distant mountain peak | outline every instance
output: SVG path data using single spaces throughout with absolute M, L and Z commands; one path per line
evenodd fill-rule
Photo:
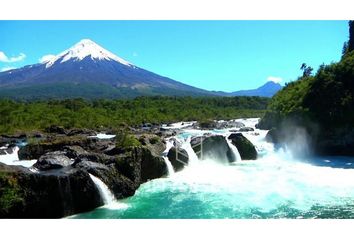
M 79 97 L 90 98 L 107 98 L 134 97 L 148 95 L 189 96 L 213 95 L 211 92 L 190 86 L 166 77 L 164 77 L 134 65 L 110 52 L 89 39 L 83 39 L 68 49 L 59 54 L 37 64 L 24 66 L 24 67 L 6 72 L 0 72 L 0 97 L 10 97 L 22 99 L 65 98 L 75 98 Z
M 254 96 L 271 97 L 277 93 L 278 91 L 282 89 L 282 85 L 273 81 L 267 81 L 265 84 L 255 89 L 245 90 L 235 91 L 237 92 L 232 92 L 231 95 L 236 96 Z
M 134 65 L 123 59 L 119 57 L 95 43 L 95 42 L 89 39 L 83 39 L 75 44 L 75 45 L 59 54 L 46 62 L 47 69 L 56 63 L 62 63 L 66 62 L 70 60 L 75 61 L 80 61 L 85 58 L 89 57 L 93 60 L 102 60 L 115 61 L 120 63 L 124 65 L 133 67 Z

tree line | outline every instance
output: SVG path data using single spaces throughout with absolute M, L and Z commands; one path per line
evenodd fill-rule
M 213 119 L 226 119 L 253 117 L 259 117 L 263 116 L 269 100 L 268 98 L 258 97 L 172 97 L 155 96 L 151 97 L 138 97 L 134 99 L 107 100 L 103 99 L 99 100 L 70 99 L 60 100 L 44 100 L 27 102 L 4 99 L 0 100 L 0 133 L 10 133 L 23 132 L 35 130 L 43 130 L 48 127 L 54 125 L 58 125 L 67 128 L 88 128 L 92 129 L 107 128 L 115 129 L 121 126 L 138 126 L 144 123 L 160 124 L 161 123 L 169 123 L 179 121 L 192 121 L 190 120 L 203 121 Z

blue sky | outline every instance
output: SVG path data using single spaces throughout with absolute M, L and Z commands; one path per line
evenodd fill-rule
M 49 54 L 57 54 L 70 47 L 82 39 L 89 38 L 108 50 L 136 65 L 156 73 L 196 87 L 212 90 L 232 91 L 255 88 L 263 84 L 269 79 L 281 80 L 282 84 L 294 80 L 301 74 L 300 67 L 303 62 L 317 69 L 322 62 L 327 64 L 339 60 L 343 44 L 348 38 L 348 26 L 347 21 L 0 21 L 0 69 L 11 67 L 19 67 L 30 64 L 38 63 L 40 58 Z

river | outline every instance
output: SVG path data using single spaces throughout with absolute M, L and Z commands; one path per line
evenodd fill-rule
M 73 216 L 70 218 L 119 218 L 124 219 L 139 218 L 161 218 L 165 219 L 176 218 L 235 218 L 239 219 L 282 218 L 354 218 L 354 158 L 344 157 L 316 157 L 309 155 L 297 155 L 298 152 L 307 152 L 309 147 L 302 135 L 296 136 L 292 146 L 277 149 L 271 144 L 265 141 L 266 131 L 256 129 L 254 132 L 243 133 L 257 148 L 259 159 L 252 161 L 243 160 L 237 161 L 230 165 L 219 159 L 205 159 L 189 165 L 184 170 L 171 174 L 167 177 L 150 181 L 141 185 L 134 196 L 108 204 L 93 211 Z M 176 137 L 187 145 L 191 136 L 197 136 L 207 131 L 191 130 L 186 129 Z M 239 119 L 247 126 L 253 127 L 259 119 Z M 229 135 L 232 129 L 208 131 L 215 134 Z

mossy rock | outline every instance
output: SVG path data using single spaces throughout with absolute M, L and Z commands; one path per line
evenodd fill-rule
M 13 208 L 16 206 L 23 204 L 23 198 L 21 190 L 19 186 L 18 185 L 17 179 L 15 178 L 10 174 L 6 172 L 0 172 L 0 216 L 5 215 Z

